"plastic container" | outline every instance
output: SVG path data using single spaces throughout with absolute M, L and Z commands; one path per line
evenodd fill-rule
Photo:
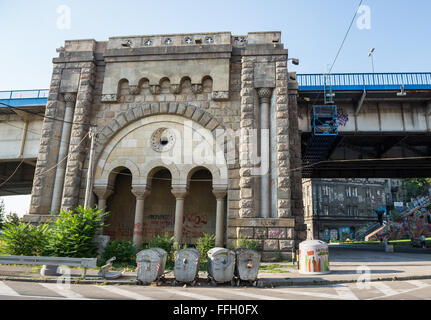
M 326 242 L 319 240 L 307 240 L 299 244 L 299 273 L 304 274 L 325 274 L 330 273 L 329 266 L 329 254 L 328 245 Z

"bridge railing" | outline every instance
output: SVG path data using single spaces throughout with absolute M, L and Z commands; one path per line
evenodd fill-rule
M 37 89 L 33 90 L 18 90 L 0 91 L 0 99 L 3 100 L 20 99 L 41 98 L 47 98 L 49 93 L 49 89 Z
M 304 91 L 316 91 L 324 90 L 325 85 L 327 87 L 332 86 L 332 90 L 341 90 L 345 91 L 352 90 L 399 90 L 402 86 L 405 89 L 431 89 L 431 72 L 417 72 L 415 73 L 354 73 L 332 74 L 297 74 L 296 78 L 299 86 L 299 90 Z
M 24 106 L 45 105 L 49 94 L 49 89 L 35 89 L 33 90 L 18 90 L 0 91 L 0 102 L 4 103 L 13 107 L 16 106 Z M 4 107 L 4 105 L 0 105 L 0 107 Z

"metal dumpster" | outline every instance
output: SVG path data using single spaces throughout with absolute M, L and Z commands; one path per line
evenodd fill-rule
M 144 284 L 148 284 L 155 281 L 159 280 L 163 276 L 166 264 L 167 258 L 167 253 L 165 250 L 158 248 L 150 248 L 152 249 L 141 250 L 137 255 L 137 277 L 138 281 Z
M 241 281 L 252 282 L 255 287 L 257 284 L 257 280 L 261 258 L 261 254 L 255 250 L 240 248 L 235 250 L 236 258 L 235 274 L 237 282 L 237 286 L 239 286 Z
M 326 242 L 318 240 L 307 240 L 299 244 L 299 273 L 304 274 L 326 274 L 330 272 L 329 267 L 329 254 L 328 245 Z
M 230 281 L 233 286 L 236 282 L 233 280 L 235 265 L 235 252 L 231 250 L 223 248 L 214 248 L 209 250 L 207 254 L 208 266 L 208 278 L 214 286 L 218 283 L 224 283 Z
M 174 270 L 175 280 L 174 285 L 177 282 L 187 283 L 191 283 L 194 285 L 198 277 L 199 268 L 200 262 L 200 255 L 201 257 L 200 251 L 192 248 L 188 248 L 179 251 L 175 255 L 175 265 Z

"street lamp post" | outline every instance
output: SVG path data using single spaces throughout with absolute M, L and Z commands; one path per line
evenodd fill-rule
M 373 54 L 375 50 L 375 48 L 372 48 L 368 54 L 369 55 L 367 56 L 371 58 L 372 68 L 372 73 L 375 73 L 374 66 Z

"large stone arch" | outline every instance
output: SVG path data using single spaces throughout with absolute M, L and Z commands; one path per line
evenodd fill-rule
M 155 102 L 140 104 L 136 103 L 130 104 L 132 108 L 120 114 L 108 124 L 99 131 L 98 145 L 95 150 L 95 157 L 97 162 L 101 154 L 107 144 L 115 135 L 121 129 L 136 121 L 145 117 L 149 117 L 155 115 L 161 115 L 165 114 L 178 115 L 186 118 L 195 121 L 211 131 L 215 135 L 216 128 L 224 129 L 224 126 L 211 114 L 201 109 L 189 104 L 173 102 Z

